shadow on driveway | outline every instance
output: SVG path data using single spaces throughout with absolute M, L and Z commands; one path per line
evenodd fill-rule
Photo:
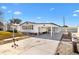
M 34 37 L 39 38 L 52 40 L 55 40 L 60 41 L 62 34 L 63 33 L 58 32 L 60 33 L 53 33 L 51 37 L 51 34 L 47 33 L 45 34 L 37 35 Z

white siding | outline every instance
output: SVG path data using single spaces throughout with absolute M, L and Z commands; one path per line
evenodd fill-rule
M 29 24 L 24 23 L 26 24 L 21 25 L 19 30 L 22 32 L 27 32 L 34 33 L 38 33 L 40 31 L 41 32 L 46 32 L 48 30 L 45 28 L 42 27 L 58 27 L 58 26 L 51 24 L 30 24 L 33 25 L 33 30 L 28 29 L 24 30 L 23 31 L 22 26 L 25 26 Z M 39 29 L 40 29 L 41 30 L 39 30 Z M 56 29 L 56 31 L 57 31 L 57 30 Z

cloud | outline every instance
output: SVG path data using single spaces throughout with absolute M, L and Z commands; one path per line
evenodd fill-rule
M 11 13 L 13 11 L 8 11 L 8 13 Z
M 75 10 L 73 14 L 73 16 L 79 16 L 79 10 Z
M 55 9 L 56 8 L 50 8 L 49 12 L 50 11 L 51 11 Z
M 75 10 L 74 12 L 79 12 L 79 10 Z
M 73 16 L 79 16 L 77 14 L 73 14 Z
M 1 6 L 2 9 L 7 9 L 7 7 L 5 6 Z
M 37 17 L 37 19 L 41 19 L 41 17 Z
M 15 11 L 14 13 L 15 15 L 19 15 L 23 13 L 20 11 Z

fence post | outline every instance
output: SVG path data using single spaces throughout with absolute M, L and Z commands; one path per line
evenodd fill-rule
M 78 53 L 77 44 L 77 37 L 75 33 L 72 34 L 72 39 L 73 51 L 74 53 Z

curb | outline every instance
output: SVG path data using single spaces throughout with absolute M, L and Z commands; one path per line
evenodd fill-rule
M 13 42 L 13 38 L 8 38 L 10 39 L 5 39 L 1 41 L 0 40 L 0 45 L 3 45 L 4 44 Z M 15 41 L 21 40 L 27 38 L 29 38 L 29 35 L 28 37 L 24 36 L 22 37 L 17 37 L 16 36 Z

